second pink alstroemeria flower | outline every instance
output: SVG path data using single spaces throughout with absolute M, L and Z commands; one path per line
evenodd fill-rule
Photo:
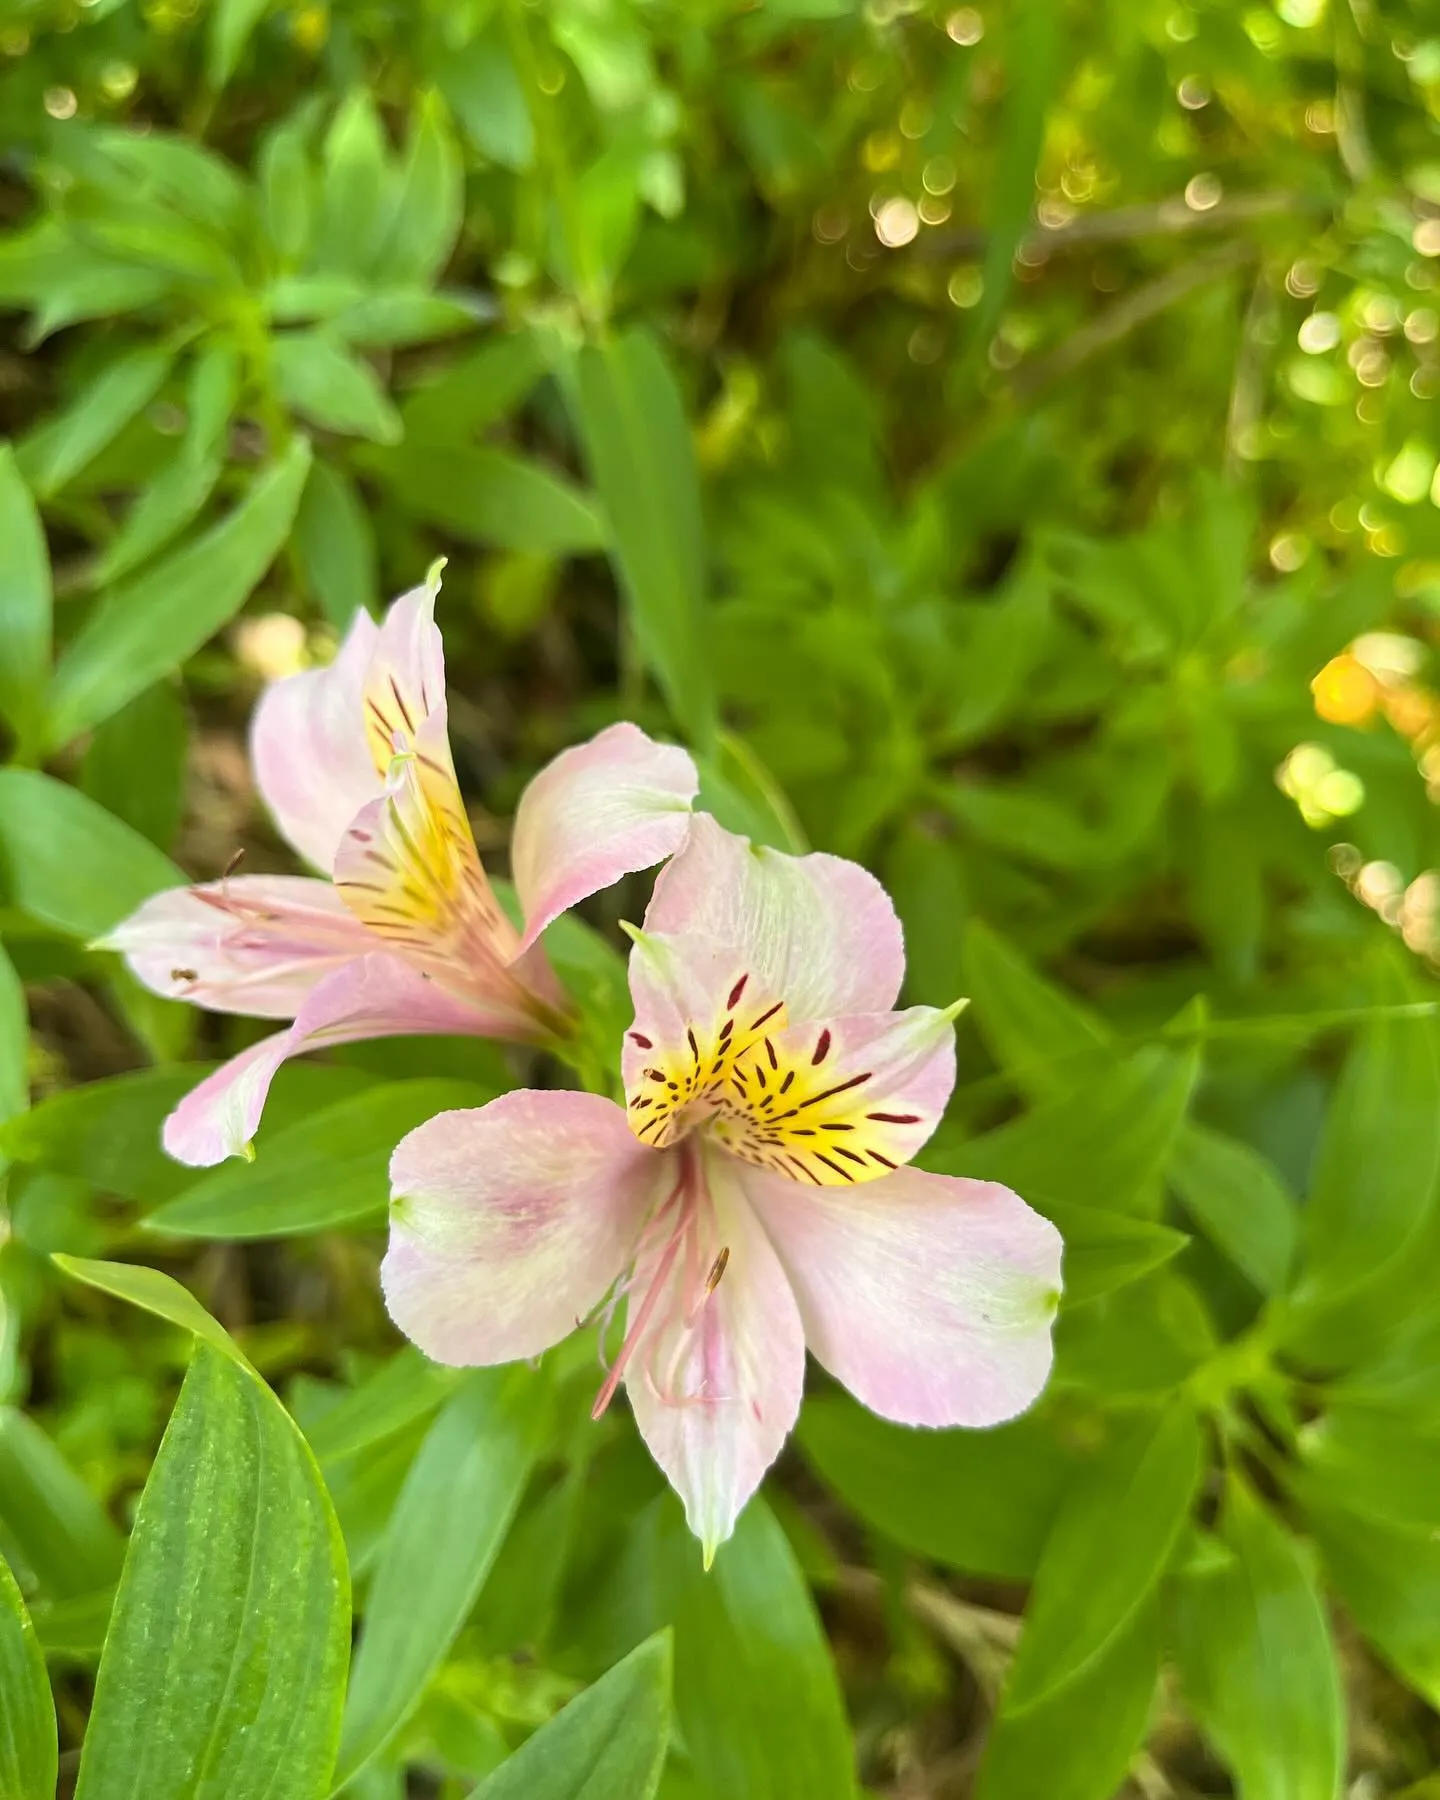
M 491 1364 L 534 1356 L 567 1335 L 614 1290 L 629 1296 L 626 1338 L 595 1405 L 598 1414 L 623 1380 L 641 1432 L 684 1502 L 691 1527 L 712 1555 L 781 1447 L 800 1409 L 805 1347 L 874 1412 L 908 1424 L 982 1426 L 1014 1416 L 1037 1396 L 1048 1374 L 1062 1255 L 1058 1232 L 1004 1186 L 905 1169 L 940 1119 L 954 1080 L 952 1014 L 924 1007 L 892 1011 L 904 975 L 901 930 L 884 890 L 859 866 L 825 855 L 794 857 L 752 847 L 698 814 L 683 848 L 662 872 L 630 963 L 636 1018 L 624 1045 L 625 1106 L 578 1091 L 515 1091 L 478 1110 L 441 1114 L 404 1138 L 392 1159 L 392 1232 L 381 1276 L 392 1317 L 423 1350 L 445 1364 Z
M 479 862 L 449 748 L 442 643 L 433 618 L 437 582 L 397 599 L 380 626 L 359 612 L 331 666 L 276 681 L 262 696 L 252 727 L 251 752 L 260 792 L 288 841 L 333 880 L 286 876 L 241 876 L 157 894 L 104 939 L 155 992 L 226 1012 L 294 1021 L 242 1053 L 194 1088 L 165 1123 L 164 1147 L 181 1162 L 204 1166 L 247 1150 L 275 1073 L 287 1058 L 305 1050 L 388 1035 L 443 1033 L 544 1041 L 565 1027 L 564 999 L 537 941 L 545 926 L 579 900 L 674 853 L 688 830 L 698 776 L 684 750 L 655 744 L 633 725 L 618 724 L 554 759 L 527 788 L 517 810 L 510 858 L 525 922 L 518 932 L 503 913 Z

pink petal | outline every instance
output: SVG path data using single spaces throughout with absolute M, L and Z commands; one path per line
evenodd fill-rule
M 697 771 L 689 755 L 679 747 L 656 744 L 634 725 L 623 721 L 605 729 L 589 742 L 562 752 L 538 774 L 523 794 L 516 814 L 511 853 L 514 878 L 526 921 L 521 945 L 528 947 L 554 918 L 582 899 L 618 881 L 622 876 L 653 866 L 675 853 L 685 838 L 698 785 Z
M 351 914 L 330 883 L 304 877 L 238 876 L 219 882 L 170 890 L 154 896 L 102 940 L 102 947 L 122 952 L 135 976 L 152 991 L 217 1011 L 273 1018 L 293 1018 L 317 983 L 334 968 L 374 948 L 373 938 Z
M 788 1025 L 786 1002 L 753 982 L 722 949 L 704 938 L 639 935 L 629 965 L 636 1018 L 623 1043 L 622 1064 L 630 1122 L 638 1138 L 662 1149 L 699 1124 L 736 1155 L 799 1180 L 825 1185 L 874 1180 L 911 1158 L 937 1127 L 953 1086 L 955 1065 L 952 1014 L 925 1007 Z M 715 1011 L 716 993 L 726 996 Z
M 806 1340 L 818 1360 L 874 1412 L 903 1424 L 989 1426 L 1021 1413 L 1041 1393 L 1052 1362 L 1051 1328 L 1061 1289 L 1061 1240 L 1055 1228 L 1002 1185 L 905 1169 L 862 1187 L 818 1191 L 767 1173 L 745 1170 L 743 1184 L 783 1262 L 804 1319 Z
M 163 1147 L 176 1162 L 206 1168 L 230 1157 L 247 1155 L 275 1074 L 294 1049 L 294 1028 L 264 1038 L 217 1069 L 181 1100 L 165 1121 L 162 1132 Z
M 894 908 L 881 885 L 858 864 L 825 854 L 794 857 L 729 834 L 706 814 L 696 814 L 681 850 L 659 875 L 645 921 L 646 933 L 701 939 L 732 954 L 726 968 L 749 977 L 750 996 L 784 1000 L 791 1024 L 830 1016 L 886 1011 L 894 1005 L 904 973 L 903 939 Z M 715 1007 L 724 1002 L 718 982 L 710 997 Z
M 689 1527 L 702 1544 L 707 1564 L 779 1452 L 797 1416 L 803 1390 L 804 1340 L 795 1298 L 773 1248 L 726 1166 L 712 1159 L 712 1209 L 670 1269 L 649 1326 L 625 1374 L 626 1387 L 637 1424 L 654 1457 L 684 1502 Z M 657 1243 L 637 1268 L 629 1312 L 633 1320 L 659 1265 L 663 1251 Z M 695 1310 L 717 1268 L 721 1277 Z
M 501 909 L 480 864 L 448 743 L 443 661 L 439 631 L 433 623 L 434 588 L 422 588 L 397 599 L 386 618 L 365 678 L 364 710 L 371 751 L 385 775 L 383 791 L 348 822 L 334 860 L 335 882 L 352 913 L 416 965 L 463 992 L 477 980 L 487 991 L 510 989 L 515 1006 L 524 1003 L 522 979 L 503 974 L 517 956 L 518 936 Z
M 380 1273 L 387 1305 L 396 1324 L 433 1359 L 453 1365 L 495 1364 L 533 1356 L 572 1333 L 600 1303 L 630 1256 L 666 1161 L 637 1146 L 618 1107 L 603 1097 L 575 1092 L 519 1090 L 476 1110 L 441 1113 L 402 1139 L 391 1162 L 393 1201 L 390 1242 Z
M 166 1121 L 162 1142 L 176 1161 L 205 1167 L 246 1152 L 258 1126 L 273 1075 L 289 1057 L 310 1050 L 367 1039 L 400 1035 L 453 1034 L 501 1037 L 514 1035 L 512 1019 L 500 1010 L 488 1011 L 453 996 L 389 953 L 374 953 L 350 961 L 328 974 L 309 994 L 290 1029 L 254 1045 L 218 1069 L 188 1094 Z
M 343 830 L 361 807 L 381 790 L 381 780 L 365 737 L 362 696 L 365 672 L 378 637 L 377 627 L 365 612 L 358 611 L 334 661 L 326 668 L 290 676 L 268 686 L 261 697 L 251 725 L 250 752 L 260 793 L 286 839 L 312 864 L 329 874 Z
M 413 744 L 425 720 L 434 719 L 437 728 L 431 735 L 429 751 L 454 781 L 447 734 L 448 727 L 442 638 L 433 618 L 438 582 L 408 591 L 392 603 L 379 630 L 364 675 L 362 701 L 363 725 L 375 769 L 384 772 L 401 743 Z

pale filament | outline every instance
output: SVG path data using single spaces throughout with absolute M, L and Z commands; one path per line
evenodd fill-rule
M 690 1337 L 723 1275 L 730 1256 L 727 1245 L 708 1256 L 706 1240 L 714 1237 L 713 1205 L 695 1145 L 687 1143 L 676 1148 L 681 1167 L 676 1182 L 643 1229 L 630 1273 L 616 1288 L 601 1324 L 601 1339 L 618 1300 L 634 1290 L 637 1269 L 653 1250 L 658 1236 L 665 1236 L 643 1297 L 594 1404 L 591 1418 L 598 1419 L 607 1409 L 643 1339 L 651 1343 L 641 1362 L 645 1379 L 659 1398 L 669 1404 L 705 1404 L 722 1397 L 707 1395 L 680 1396 L 671 1394 Z M 654 1354 L 676 1323 L 676 1311 L 680 1314 L 674 1350 L 663 1378 L 654 1366 Z M 676 1294 L 670 1295 L 669 1310 L 656 1317 L 677 1261 L 683 1255 L 683 1274 Z

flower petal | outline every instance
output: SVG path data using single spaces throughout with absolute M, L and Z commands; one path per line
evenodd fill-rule
M 404 1137 L 392 1158 L 392 1233 L 380 1275 L 387 1305 L 398 1327 L 436 1361 L 457 1365 L 501 1363 L 536 1355 L 574 1331 L 602 1300 L 627 1263 L 666 1162 L 637 1145 L 613 1101 L 579 1092 L 519 1090 L 476 1110 L 443 1113 Z
M 791 1023 L 842 1015 L 887 1011 L 894 1005 L 904 974 L 903 936 L 892 903 L 876 879 L 856 863 L 822 853 L 794 857 L 729 834 L 706 814 L 696 814 L 682 849 L 660 873 L 645 921 L 646 933 L 701 938 L 734 954 L 732 980 L 747 974 L 751 998 L 784 999 Z M 718 976 L 712 1001 L 724 1002 Z
M 585 744 L 564 751 L 542 769 L 523 794 L 516 814 L 512 844 L 512 868 L 525 919 L 522 946 L 529 946 L 555 917 L 587 896 L 613 884 L 625 875 L 654 866 L 676 852 L 685 838 L 699 779 L 693 762 L 684 749 L 655 743 L 635 725 L 624 721 L 607 728 Z
M 710 1162 L 712 1209 L 670 1268 L 649 1325 L 625 1374 L 626 1388 L 638 1426 L 656 1460 L 683 1500 L 690 1529 L 703 1544 L 707 1565 L 780 1450 L 798 1414 L 803 1389 L 804 1339 L 795 1299 L 776 1254 L 724 1161 Z M 629 1313 L 633 1320 L 659 1270 L 664 1251 L 655 1245 L 637 1267 Z
M 364 730 L 374 768 L 383 775 L 397 749 L 414 742 L 426 718 L 438 720 L 435 749 L 453 781 L 454 775 L 449 753 L 443 643 L 433 617 L 438 581 L 408 591 L 391 604 L 376 636 L 363 675 L 361 702 Z
M 358 610 L 335 659 L 328 667 L 289 676 L 265 688 L 250 726 L 250 754 L 261 795 L 285 838 L 313 865 L 329 873 L 344 829 L 361 807 L 380 791 L 381 781 L 366 738 L 362 697 L 365 674 L 378 638 L 378 628 L 365 612 Z
M 307 997 L 290 1029 L 260 1041 L 215 1071 L 186 1096 L 164 1124 L 163 1145 L 176 1160 L 195 1166 L 208 1166 L 248 1151 L 275 1073 L 289 1057 L 306 1051 L 365 1039 L 414 1034 L 514 1035 L 512 1020 L 502 1011 L 488 1011 L 456 998 L 391 954 L 374 953 L 351 960 L 324 977 Z
M 955 1060 L 952 1014 L 918 1006 L 901 1012 L 835 1019 L 823 1025 L 805 1024 L 761 1037 L 731 1070 L 722 1111 L 710 1126 L 714 1137 L 727 1149 L 744 1160 L 813 1185 L 844 1186 L 881 1179 L 915 1155 L 940 1122 L 954 1084 Z
M 427 586 L 400 597 L 387 615 L 366 674 L 363 705 L 369 748 L 384 776 L 383 791 L 349 819 L 334 859 L 335 880 L 347 907 L 373 931 L 435 974 L 465 988 L 469 972 L 479 968 L 488 987 L 500 986 L 499 972 L 516 959 L 519 937 L 501 909 L 481 867 L 449 747 L 441 639 L 433 620 L 435 589 Z
M 804 1321 L 806 1340 L 819 1361 L 873 1411 L 905 1425 L 985 1427 L 1013 1417 L 1032 1403 L 1044 1386 L 1052 1361 L 1051 1328 L 1061 1288 L 1061 1241 L 1057 1230 L 1009 1190 L 997 1184 L 904 1169 L 861 1187 L 817 1191 L 768 1173 L 746 1171 L 741 1179 L 788 1273 Z
M 375 947 L 371 935 L 350 913 L 330 883 L 304 877 L 242 876 L 156 894 L 103 939 L 100 946 L 122 953 L 135 976 L 153 992 L 222 1012 L 291 1020 L 326 973 Z
M 735 1156 L 810 1183 L 843 1185 L 875 1179 L 912 1158 L 939 1123 L 955 1079 L 953 1014 L 926 1007 L 787 1025 L 787 1005 L 764 990 L 756 996 L 746 975 L 735 976 L 735 964 L 710 941 L 651 935 L 638 934 L 629 967 L 636 1018 L 624 1041 L 622 1063 L 630 1122 L 638 1138 L 660 1149 L 701 1123 Z M 706 1010 L 730 981 L 721 1011 Z

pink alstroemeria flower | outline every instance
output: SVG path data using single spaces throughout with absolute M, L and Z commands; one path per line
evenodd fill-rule
M 180 1162 L 206 1166 L 248 1150 L 272 1080 L 284 1060 L 304 1050 L 397 1034 L 465 1034 L 543 1042 L 567 1028 L 566 1002 L 537 941 L 546 926 L 577 901 L 674 853 L 689 827 L 698 776 L 689 755 L 622 722 L 556 757 L 527 788 L 517 810 L 510 857 L 525 924 L 518 932 L 502 912 L 479 861 L 449 749 L 442 644 L 433 615 L 438 579 L 397 599 L 380 626 L 358 612 L 332 665 L 279 680 L 263 693 L 252 724 L 251 751 L 259 789 L 284 836 L 331 880 L 286 876 L 241 876 L 159 893 L 104 939 L 152 991 L 219 1011 L 294 1021 L 240 1054 L 192 1090 L 165 1122 L 164 1147 Z
M 1047 1380 L 1062 1250 L 1057 1230 L 1005 1187 L 903 1168 L 938 1124 L 954 1081 L 953 1010 L 892 1010 L 904 975 L 901 929 L 883 888 L 861 867 L 824 854 L 797 858 L 749 845 L 699 814 L 681 851 L 662 871 L 629 965 L 636 1017 L 623 1049 L 627 1106 L 575 1091 L 515 1091 L 479 1109 L 441 1114 L 404 1138 L 392 1158 L 392 1228 L 381 1279 L 392 1318 L 428 1355 L 445 1364 L 493 1364 L 534 1356 L 567 1335 L 614 1290 L 628 1296 L 627 1335 L 595 1405 L 597 1417 L 623 1380 L 639 1427 L 711 1558 L 780 1449 L 800 1409 L 805 1347 L 875 1413 L 915 1426 L 991 1425 L 1023 1411 Z

